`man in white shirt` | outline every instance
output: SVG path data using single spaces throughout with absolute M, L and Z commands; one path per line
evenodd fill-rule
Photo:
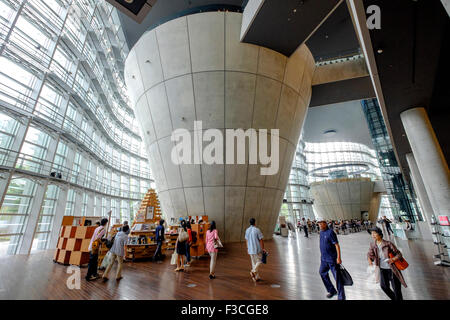
M 250 227 L 246 231 L 245 236 L 248 252 L 250 256 L 252 265 L 252 269 L 250 272 L 253 281 L 255 282 L 260 280 L 259 273 L 259 269 L 262 263 L 262 253 L 266 252 L 264 248 L 263 235 L 259 228 L 255 227 L 255 219 L 251 217 L 250 222 Z
M 102 239 L 106 232 L 106 224 L 108 223 L 108 219 L 104 218 L 100 221 L 100 226 L 96 228 L 90 242 L 88 249 L 90 252 L 90 257 L 88 267 L 88 271 L 86 276 L 86 280 L 89 281 L 94 280 L 99 278 L 98 271 L 98 249 L 94 249 L 93 251 L 93 245 L 96 241 L 96 247 L 98 248 L 98 242 Z
M 301 223 L 302 226 L 304 231 L 305 237 L 309 238 L 308 237 L 308 226 L 305 218 L 303 216 Z

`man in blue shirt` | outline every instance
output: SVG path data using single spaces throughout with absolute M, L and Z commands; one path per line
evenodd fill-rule
M 156 263 L 162 263 L 162 246 L 165 239 L 164 221 L 162 218 L 159 222 L 159 224 L 156 228 L 155 232 L 155 236 L 157 244 L 157 248 L 154 255 L 153 260 L 158 262 Z
M 114 239 L 113 245 L 110 250 L 111 254 L 112 254 L 110 263 L 106 269 L 103 275 L 103 280 L 104 282 L 108 281 L 108 276 L 111 269 L 113 265 L 115 260 L 117 260 L 118 264 L 116 275 L 116 280 L 122 279 L 122 275 L 121 275 L 123 263 L 123 259 L 125 255 L 125 246 L 127 243 L 128 236 L 126 233 L 129 229 L 128 225 L 122 226 L 122 231 L 118 232 Z
M 253 281 L 255 282 L 260 280 L 258 269 L 262 264 L 262 252 L 265 252 L 263 239 L 263 235 L 259 228 L 255 227 L 255 219 L 251 217 L 250 221 L 250 227 L 245 231 L 245 236 L 248 252 L 250 256 L 252 265 L 252 269 L 250 272 Z
M 319 271 L 323 282 L 328 292 L 327 298 L 331 298 L 337 294 L 339 300 L 345 300 L 345 293 L 339 270 L 338 271 L 339 266 L 342 262 L 340 248 L 337 237 L 334 231 L 328 228 L 327 222 L 322 218 L 318 218 L 318 221 L 320 229 L 320 241 L 321 263 Z M 331 282 L 329 275 L 330 268 L 336 281 L 337 291 Z

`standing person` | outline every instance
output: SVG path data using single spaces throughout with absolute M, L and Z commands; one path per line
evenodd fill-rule
M 209 228 L 206 233 L 206 249 L 208 252 L 210 256 L 210 272 L 209 277 L 210 279 L 214 279 L 216 278 L 215 273 L 215 269 L 218 251 L 218 250 L 219 249 L 215 248 L 215 244 L 219 239 L 218 232 L 216 228 L 216 224 L 215 221 L 212 221 Z
M 174 271 L 184 271 L 184 257 L 186 254 L 186 242 L 189 238 L 187 231 L 186 221 L 182 219 L 181 224 L 181 228 L 179 228 L 179 234 L 175 245 L 176 249 L 177 257 L 177 267 Z
M 370 245 L 367 255 L 369 265 L 373 265 L 374 261 L 376 266 L 380 268 L 380 284 L 381 288 L 391 300 L 403 300 L 401 289 L 401 285 L 407 287 L 406 283 L 402 275 L 400 270 L 396 267 L 394 262 L 402 258 L 402 254 L 392 242 L 384 240 L 382 231 L 379 227 L 368 229 L 374 240 Z M 390 259 L 389 257 L 390 252 L 394 256 Z M 392 284 L 393 291 L 391 288 Z
M 124 226 L 129 226 L 128 221 L 124 221 L 123 224 L 123 225 L 120 230 L 122 231 Z M 128 236 L 130 232 L 130 227 L 129 227 L 127 232 L 126 233 Z
M 328 292 L 327 298 L 331 298 L 337 294 L 339 300 L 346 300 L 344 288 L 339 270 L 338 271 L 339 266 L 342 262 L 340 248 L 336 234 L 332 229 L 328 228 L 326 221 L 322 218 L 318 218 L 318 222 L 320 229 L 320 240 L 321 262 L 319 272 L 323 282 Z M 330 268 L 336 281 L 337 292 L 331 281 L 329 275 Z
M 186 262 L 185 266 L 189 267 L 190 265 L 191 258 L 190 253 L 190 249 L 192 242 L 193 238 L 192 237 L 192 232 L 191 225 L 189 221 L 187 221 L 186 226 L 189 238 L 188 239 L 186 242 Z
M 117 233 L 115 237 L 114 242 L 110 250 L 112 254 L 111 261 L 105 271 L 103 275 L 103 282 L 109 281 L 108 276 L 110 271 L 113 265 L 115 260 L 117 260 L 118 264 L 116 275 L 116 281 L 123 279 L 121 274 L 123 265 L 123 259 L 125 255 L 125 246 L 127 242 L 128 236 L 127 231 L 129 231 L 129 225 L 124 225 L 121 231 Z
M 392 231 L 390 224 L 391 226 L 392 221 L 391 221 L 385 216 L 384 215 L 380 221 L 382 225 L 383 224 L 384 224 L 387 232 L 388 233 L 388 237 L 390 237 L 390 234 L 393 234 L 393 229 Z
M 256 220 L 252 217 L 249 222 L 250 224 L 249 228 L 247 228 L 245 235 L 246 242 L 248 253 L 250 256 L 252 265 L 252 269 L 250 273 L 252 280 L 255 282 L 260 280 L 259 273 L 259 268 L 262 264 L 262 253 L 265 252 L 264 246 L 263 235 L 259 228 L 255 227 Z
M 158 226 L 156 227 L 155 234 L 157 244 L 157 248 L 154 255 L 153 259 L 158 263 L 162 263 L 162 245 L 164 241 L 165 237 L 165 231 L 164 224 L 165 220 L 161 219 Z
M 302 228 L 303 226 L 304 233 L 305 235 L 304 236 L 308 238 L 308 226 L 305 218 L 303 217 L 301 222 Z
M 100 223 L 100 225 L 96 228 L 92 237 L 88 248 L 90 253 L 90 255 L 88 267 L 88 271 L 85 279 L 88 281 L 94 280 L 99 278 L 98 271 L 98 252 L 101 242 L 102 237 L 106 234 L 106 225 L 108 222 L 108 218 L 103 218 Z

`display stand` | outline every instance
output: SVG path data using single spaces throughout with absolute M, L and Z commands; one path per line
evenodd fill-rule
M 436 246 L 438 250 L 438 254 L 433 257 L 439 260 L 433 262 L 437 265 L 442 266 L 446 266 L 446 267 L 450 266 L 449 256 L 450 248 L 450 231 L 449 220 L 448 216 L 439 216 L 437 220 L 433 214 L 431 217 L 431 223 L 433 241 Z
M 192 232 L 196 232 L 197 234 L 197 241 L 191 245 L 190 251 L 191 257 L 195 257 L 198 258 L 202 256 L 206 253 L 206 233 L 209 228 L 210 224 L 207 222 L 203 222 L 205 223 L 197 224 L 192 224 L 191 226 Z
M 65 265 L 69 265 L 85 266 L 89 261 L 89 245 L 92 237 L 97 226 L 84 226 L 89 219 L 94 222 L 100 218 L 98 217 L 84 217 L 64 216 L 61 227 L 59 239 L 57 244 L 57 248 L 52 261 Z
M 155 190 L 153 189 L 149 189 L 143 200 L 134 220 L 128 239 L 128 241 L 125 247 L 125 257 L 134 261 L 137 259 L 151 259 L 156 251 L 157 245 L 155 235 L 156 226 L 161 218 L 161 212 L 159 200 Z
M 169 226 L 165 233 L 165 241 L 163 247 L 164 250 L 174 250 L 175 248 L 176 241 L 178 237 L 178 230 L 179 226 L 177 226 L 171 225 L 173 226 Z

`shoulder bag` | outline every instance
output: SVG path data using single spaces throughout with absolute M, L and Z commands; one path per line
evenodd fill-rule
M 178 237 L 178 241 L 181 242 L 183 242 L 189 239 L 189 236 L 187 232 L 182 228 L 181 229 Z
M 215 249 L 222 248 L 223 248 L 223 244 L 221 242 L 220 238 L 217 238 L 214 242 L 214 247 Z
M 409 265 L 406 260 L 402 257 L 394 262 L 394 263 L 398 270 L 405 270 Z M 393 253 L 389 252 L 389 258 L 393 258 L 395 257 Z

